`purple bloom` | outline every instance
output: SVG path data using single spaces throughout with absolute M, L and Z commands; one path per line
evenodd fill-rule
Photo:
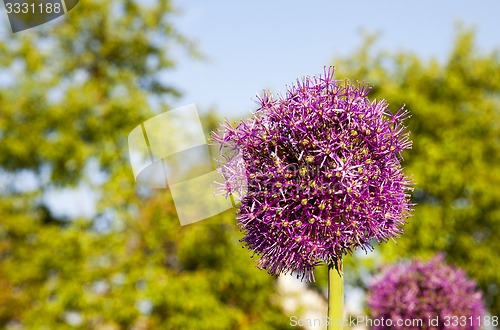
M 412 146 L 402 122 L 409 114 L 403 109 L 392 115 L 385 101 L 370 101 L 367 97 L 370 89 L 361 84 L 353 85 L 346 81 L 335 81 L 332 67 L 321 76 L 305 78 L 287 90 L 287 94 L 276 99 L 266 92 L 259 100 L 260 107 L 253 115 L 236 126 L 226 123 L 220 132 L 213 134 L 213 139 L 221 145 L 222 159 L 221 172 L 228 181 L 222 186 L 228 194 L 235 193 L 242 199 L 237 222 L 245 235 L 243 242 L 260 257 L 258 265 L 274 275 L 295 271 L 310 281 L 314 281 L 313 268 L 322 261 L 331 265 L 358 247 L 371 250 L 370 240 L 385 241 L 400 234 L 411 207 L 409 200 L 409 182 L 402 170 L 400 153 Z
M 387 320 L 383 326 L 376 326 L 372 329 L 403 329 L 407 330 L 416 329 L 444 329 L 449 330 L 453 329 L 470 330 L 479 329 L 485 311 L 481 292 L 476 290 L 476 284 L 473 280 L 469 280 L 463 271 L 445 264 L 443 255 L 439 255 L 427 262 L 419 261 L 414 261 L 408 264 L 399 264 L 386 269 L 383 273 L 375 277 L 369 288 L 368 303 L 372 319 L 379 319 L 391 320 L 392 327 Z M 422 320 L 422 324 L 418 324 L 397 326 L 398 320 L 409 322 L 415 320 Z M 435 320 L 433 324 L 430 320 Z

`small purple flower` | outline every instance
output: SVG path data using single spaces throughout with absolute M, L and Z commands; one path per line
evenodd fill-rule
M 371 312 L 371 318 L 379 320 L 383 318 L 387 322 L 382 326 L 374 326 L 373 329 L 403 329 L 407 330 L 416 329 L 437 329 L 450 330 L 454 329 L 469 330 L 479 329 L 485 311 L 481 292 L 476 290 L 476 284 L 473 280 L 469 280 L 463 271 L 445 264 L 443 255 L 439 255 L 429 261 L 414 261 L 408 264 L 399 264 L 388 268 L 381 274 L 374 279 L 369 288 L 368 297 L 368 305 Z M 396 325 L 398 321 L 407 323 L 400 326 Z M 422 320 L 421 324 L 417 324 L 415 320 Z
M 288 89 L 286 95 L 276 99 L 266 92 L 259 100 L 260 107 L 251 117 L 234 126 L 226 122 L 219 133 L 213 133 L 213 140 L 221 144 L 222 158 L 220 170 L 228 182 L 221 186 L 227 194 L 235 193 L 242 200 L 237 219 L 241 229 L 245 234 L 243 240 L 250 249 L 260 256 L 258 266 L 273 275 L 295 271 L 308 281 L 314 281 L 313 268 L 322 261 L 333 265 L 345 255 L 360 247 L 366 251 L 372 248 L 370 240 L 381 242 L 400 235 L 411 207 L 409 200 L 410 183 L 403 173 L 400 163 L 402 151 L 412 146 L 402 121 L 410 116 L 403 108 L 395 114 L 390 113 L 386 101 L 370 101 L 367 97 L 370 89 L 361 84 L 353 85 L 346 81 L 336 81 L 333 76 L 333 68 L 328 68 L 320 77 L 307 77 Z M 242 176 L 246 185 L 241 185 Z

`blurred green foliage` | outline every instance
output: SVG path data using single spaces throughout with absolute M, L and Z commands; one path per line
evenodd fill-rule
M 175 67 L 174 54 L 198 56 L 196 48 L 170 23 L 174 10 L 169 0 L 159 0 L 142 4 L 138 1 L 90 1 L 83 1 L 68 14 L 68 21 L 52 27 L 44 26 L 19 34 L 4 33 L 0 39 L 2 84 L 0 88 L 0 300 L 0 328 L 17 329 L 288 329 L 288 319 L 276 301 L 275 279 L 258 270 L 238 241 L 241 236 L 234 224 L 234 210 L 192 226 L 180 227 L 168 190 L 156 194 L 136 188 L 129 161 L 127 139 L 129 132 L 144 120 L 168 109 L 168 101 L 179 95 L 175 88 L 164 83 L 160 77 Z M 71 219 L 50 207 L 47 197 L 49 192 L 86 186 L 86 193 L 98 196 L 95 213 Z M 79 200 L 60 197 L 59 203 L 71 203 L 70 208 L 79 209 Z M 213 130 L 217 121 L 209 111 L 204 121 Z
M 374 86 L 370 98 L 387 99 L 393 112 L 405 104 L 412 114 L 407 124 L 414 144 L 412 149 L 404 154 L 406 171 L 412 176 L 415 184 L 413 199 L 416 204 L 413 218 L 409 219 L 404 235 L 396 243 L 390 242 L 375 247 L 386 261 L 416 256 L 427 258 L 438 252 L 445 252 L 448 261 L 466 270 L 469 275 L 479 283 L 485 295 L 487 304 L 492 315 L 500 315 L 500 274 L 496 269 L 500 263 L 500 63 L 500 55 L 497 51 L 486 54 L 479 52 L 475 46 L 473 31 L 459 27 L 454 47 L 444 62 L 433 59 L 425 61 L 413 53 L 374 51 L 375 37 L 369 35 L 361 49 L 347 59 L 335 61 L 337 78 L 365 81 Z M 348 271 L 356 274 L 366 260 L 347 259 Z M 368 260 L 373 268 L 379 261 Z

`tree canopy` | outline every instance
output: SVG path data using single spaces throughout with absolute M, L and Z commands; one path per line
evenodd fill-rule
M 197 49 L 170 23 L 175 10 L 169 0 L 148 1 L 83 1 L 57 25 L 47 25 L 19 34 L 4 33 L 1 37 L 0 144 L 0 328 L 54 329 L 79 328 L 90 329 L 288 329 L 287 318 L 275 300 L 274 279 L 254 267 L 247 252 L 240 247 L 238 230 L 232 225 L 232 211 L 194 226 L 180 227 L 172 201 L 167 190 L 153 194 L 136 188 L 129 160 L 127 138 L 130 131 L 144 120 L 169 109 L 169 102 L 180 93 L 174 87 L 164 83 L 161 77 L 176 67 L 174 53 L 197 57 Z M 66 209 L 75 210 L 90 197 L 97 203 L 89 212 L 61 212 L 59 206 L 66 203 Z M 205 121 L 208 130 L 215 127 L 209 113 Z M 80 196 L 74 194 L 75 189 L 83 189 Z
M 498 51 L 487 53 L 479 52 L 474 42 L 474 32 L 460 27 L 452 50 L 444 62 L 433 59 L 425 60 L 412 53 L 404 52 L 391 53 L 373 51 L 373 45 L 377 38 L 369 37 L 363 47 L 350 57 L 336 62 L 338 78 L 365 81 L 374 86 L 371 95 L 374 99 L 385 98 L 394 112 L 404 105 L 410 110 L 412 117 L 407 121 L 413 142 L 413 149 L 404 153 L 406 170 L 413 176 L 414 186 L 413 200 L 416 204 L 414 214 L 405 227 L 405 232 L 399 240 L 377 247 L 387 261 L 414 256 L 429 257 L 439 252 L 444 252 L 448 261 L 466 270 L 471 277 L 478 281 L 486 297 L 486 302 L 493 316 L 500 314 L 500 275 L 495 268 L 500 262 L 500 242 L 498 238 L 500 230 L 500 141 L 500 56 Z

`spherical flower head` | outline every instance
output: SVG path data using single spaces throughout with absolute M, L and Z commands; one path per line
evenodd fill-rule
M 485 311 L 481 292 L 476 290 L 476 283 L 468 278 L 463 271 L 445 264 L 443 255 L 439 255 L 429 261 L 414 261 L 408 264 L 400 264 L 387 268 L 383 273 L 376 277 L 370 285 L 368 295 L 368 303 L 372 319 L 386 320 L 383 325 L 373 327 L 374 330 L 381 329 L 403 329 L 407 330 L 416 329 L 439 329 L 450 330 L 454 329 L 469 330 L 480 329 L 481 319 Z M 397 326 L 398 320 L 416 323 Z M 415 320 L 422 320 L 422 324 L 417 324 Z M 430 320 L 435 320 L 439 323 L 431 323 Z
M 259 108 L 251 117 L 234 126 L 227 121 L 220 131 L 213 134 L 213 139 L 220 144 L 222 152 L 220 171 L 227 181 L 221 185 L 227 194 L 236 193 L 241 202 L 237 217 L 239 225 L 245 235 L 242 241 L 260 257 L 258 265 L 274 275 L 296 271 L 299 277 L 314 281 L 313 268 L 322 262 L 334 265 L 344 254 L 351 253 L 359 247 L 365 250 L 371 249 L 370 240 L 381 242 L 400 235 L 411 207 L 409 199 L 410 182 L 403 172 L 400 162 L 402 152 L 411 147 L 403 121 L 409 114 L 403 109 L 391 114 L 385 101 L 370 101 L 367 96 L 370 90 L 361 84 L 353 85 L 346 81 L 334 80 L 333 69 L 329 67 L 320 77 L 307 77 L 288 88 L 286 95 L 275 98 L 267 92 L 259 98 Z

